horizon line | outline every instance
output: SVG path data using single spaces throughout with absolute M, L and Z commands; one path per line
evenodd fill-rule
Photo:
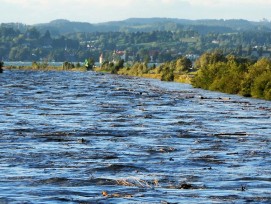
M 0 22 L 0 24 L 20 24 L 32 26 L 40 24 L 47 24 L 55 21 L 59 21 L 61 20 L 71 22 L 80 23 L 99 24 L 114 22 L 121 22 L 133 19 L 159 19 L 178 20 L 199 21 L 204 20 L 213 20 L 222 21 L 238 20 L 242 20 L 250 22 L 259 22 L 257 23 L 264 22 L 271 23 L 271 20 L 264 18 L 263 18 L 259 20 L 251 20 L 244 18 L 199 18 L 195 19 L 189 18 L 183 18 L 165 17 L 131 17 L 120 20 L 111 20 L 107 21 L 95 22 L 81 21 L 64 18 L 59 18 L 52 20 L 48 20 L 47 22 L 31 23 L 30 24 L 22 22 Z

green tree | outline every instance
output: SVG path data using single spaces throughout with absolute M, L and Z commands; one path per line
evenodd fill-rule
M 179 73 L 188 72 L 192 66 L 192 64 L 191 60 L 185 57 L 180 57 L 182 58 L 177 59 L 176 64 L 176 72 Z
M 214 78 L 213 82 L 210 84 L 209 89 L 223 92 L 233 94 L 238 94 L 241 90 L 241 83 L 244 77 L 245 72 L 243 70 L 242 66 L 238 63 L 236 58 L 234 56 L 231 56 L 227 57 L 228 62 L 221 62 L 216 64 L 220 64 L 220 66 L 217 70 L 217 74 L 213 76 Z
M 267 71 L 262 73 L 262 74 L 255 78 L 254 82 L 251 88 L 251 93 L 252 97 L 261 98 L 268 100 L 271 100 L 271 70 L 269 70 Z
M 95 62 L 94 59 L 90 58 L 89 58 L 85 60 L 85 66 L 87 69 L 88 70 L 92 70 L 94 66 Z
M 65 61 L 62 66 L 63 68 L 63 70 L 67 70 L 75 68 L 75 65 L 72 63 Z
M 168 67 L 166 67 L 166 68 L 162 70 L 161 81 L 174 81 L 174 75 L 173 70 Z
M 245 74 L 244 79 L 242 82 L 242 87 L 241 94 L 244 96 L 248 96 L 248 97 L 252 96 L 253 93 L 255 98 L 256 97 L 263 95 L 260 93 L 258 93 L 256 94 L 255 88 L 252 94 L 252 88 L 254 85 L 255 80 L 261 75 L 266 72 L 269 73 L 271 70 L 271 60 L 266 58 L 262 58 L 252 65 L 248 67 L 248 72 Z M 257 83 L 259 84 L 260 78 L 259 80 Z M 259 87 L 259 85 L 256 86 Z M 265 78 L 264 76 L 263 78 Z
M 122 59 L 120 60 L 118 60 L 115 64 L 112 70 L 111 71 L 112 74 L 117 74 L 120 69 L 124 67 L 124 60 Z
M 40 33 L 35 27 L 31 27 L 33 28 L 28 29 L 25 34 L 26 38 L 31 39 L 39 39 L 40 35 Z
M 214 64 L 218 62 L 225 62 L 226 60 L 225 56 L 223 55 L 221 51 L 215 51 L 213 52 L 207 52 L 200 56 L 200 57 L 195 63 L 195 68 L 198 69 L 205 67 L 205 66 L 210 64 Z
M 128 75 L 137 76 L 142 76 L 147 73 L 148 73 L 148 68 L 146 64 L 144 63 L 137 62 L 135 63 L 128 69 L 127 68 L 127 73 Z

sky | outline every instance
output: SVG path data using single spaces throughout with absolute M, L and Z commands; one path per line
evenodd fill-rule
M 0 0 L 0 23 L 17 22 L 31 25 L 39 23 L 46 23 L 58 19 L 66 19 L 71 21 L 75 21 L 93 23 L 124 20 L 130 18 L 139 18 L 162 17 L 170 18 L 191 19 L 243 19 L 255 21 L 260 21 L 264 19 L 271 20 L 271 0 Z

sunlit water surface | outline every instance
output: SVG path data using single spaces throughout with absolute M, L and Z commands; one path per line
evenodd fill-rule
M 271 203 L 271 102 L 194 89 L 188 85 L 173 83 L 166 83 L 154 80 L 99 74 L 92 72 L 42 72 L 6 70 L 0 77 L 0 203 L 247 203 Z

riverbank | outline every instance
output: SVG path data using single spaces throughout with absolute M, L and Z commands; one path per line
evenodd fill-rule
M 257 61 L 253 61 L 243 58 L 237 58 L 233 56 L 224 56 L 219 53 L 205 53 L 195 62 L 194 69 L 191 68 L 192 64 L 186 58 L 182 58 L 156 66 L 149 67 L 148 64 L 137 62 L 131 65 L 127 64 L 124 67 L 124 61 L 122 60 L 115 62 L 104 62 L 101 66 L 90 69 L 97 72 L 102 72 L 114 74 L 157 79 L 164 81 L 169 81 L 181 83 L 191 84 L 193 87 L 198 88 L 225 93 L 241 95 L 240 96 L 271 100 L 271 61 L 268 59 L 261 59 Z M 66 61 L 62 66 L 53 66 L 46 64 L 41 64 L 33 62 L 33 66 L 6 66 L 7 69 L 37 70 L 48 71 L 87 71 L 87 67 L 83 67 L 79 64 L 75 65 Z
M 148 73 L 131 73 L 130 68 L 121 68 L 117 73 L 113 73 L 114 74 L 129 76 L 139 77 L 146 78 L 156 79 L 164 81 L 168 81 L 166 80 L 162 80 L 162 74 L 160 73 L 156 73 L 152 72 Z M 170 81 L 181 83 L 191 84 L 192 78 L 194 77 L 194 73 L 190 73 L 192 74 L 174 74 L 174 79 Z M 96 67 L 92 70 L 96 72 L 110 73 L 112 74 L 112 72 L 109 70 L 105 70 L 101 67 Z

